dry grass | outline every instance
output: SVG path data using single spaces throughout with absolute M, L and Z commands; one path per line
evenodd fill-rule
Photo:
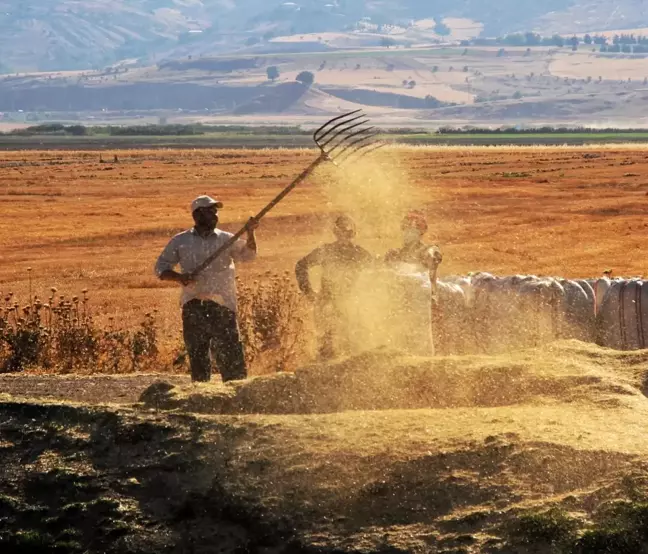
M 124 329 L 110 317 L 106 326 L 100 327 L 95 324 L 87 289 L 83 289 L 82 296 L 65 297 L 54 286 L 44 298 L 33 294 L 31 284 L 29 298 L 22 300 L 10 292 L 6 295 L 0 309 L 0 373 L 30 370 L 43 370 L 63 373 L 82 372 L 115 374 L 155 369 L 159 366 L 155 317 L 153 313 L 146 313 L 137 329 Z
M 292 271 L 296 260 L 327 239 L 330 213 L 349 208 L 347 198 L 370 199 L 372 189 L 385 190 L 379 178 L 398 184 L 367 208 L 359 205 L 355 211 L 371 217 L 371 226 L 360 226 L 359 242 L 378 255 L 397 244 L 397 224 L 403 210 L 412 205 L 425 209 L 431 220 L 429 239 L 439 242 L 445 254 L 441 275 L 481 270 L 503 273 L 555 274 L 570 277 L 597 275 L 609 267 L 617 274 L 635 275 L 644 273 L 643 253 L 646 224 L 648 183 L 644 178 L 648 164 L 643 147 L 587 148 L 414 148 L 392 149 L 373 162 L 375 172 L 363 196 L 351 194 L 341 203 L 339 192 L 332 194 L 323 173 L 296 190 L 265 219 L 259 231 L 260 256 L 257 262 L 239 266 L 239 275 L 246 284 L 257 278 L 263 283 L 265 271 Z M 142 313 L 158 308 L 161 348 L 171 350 L 177 345 L 180 316 L 177 289 L 157 281 L 151 270 L 157 256 L 172 234 L 191 226 L 188 204 L 198 194 L 209 193 L 223 198 L 222 226 L 229 231 L 237 228 L 288 183 L 316 154 L 307 150 L 230 151 L 226 150 L 161 150 L 118 152 L 121 164 L 99 164 L 97 152 L 8 152 L 0 155 L 0 249 L 4 263 L 0 267 L 0 292 L 28 295 L 27 267 L 33 267 L 34 289 L 92 290 L 95 310 L 105 318 L 117 316 L 124 325 L 138 325 Z M 338 173 L 337 180 L 343 186 L 347 176 Z M 357 186 L 357 174 L 348 181 Z

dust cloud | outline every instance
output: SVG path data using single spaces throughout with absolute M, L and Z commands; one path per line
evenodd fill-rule
M 346 354 L 355 354 L 382 347 L 392 348 L 413 354 L 430 355 L 434 353 L 431 330 L 431 299 L 432 285 L 427 271 L 412 264 L 398 264 L 387 266 L 383 261 L 384 254 L 390 249 L 402 246 L 401 220 L 408 211 L 422 208 L 411 184 L 411 179 L 398 150 L 387 148 L 338 167 L 329 166 L 317 176 L 317 184 L 326 195 L 332 212 L 348 214 L 357 224 L 356 243 L 365 248 L 374 256 L 374 264 L 360 273 L 352 288 L 346 294 L 334 299 L 335 306 L 328 313 L 329 320 L 315 323 L 336 330 L 336 351 Z M 319 311 L 319 317 L 323 318 L 327 312 Z
M 340 166 L 328 165 L 316 175 L 316 184 L 327 196 L 332 211 L 345 213 L 352 217 L 357 225 L 358 235 L 357 240 L 360 244 L 377 253 L 383 254 L 386 249 L 396 247 L 399 243 L 401 217 L 409 210 L 418 207 L 409 173 L 402 158 L 402 151 L 391 148 L 383 148 L 357 160 L 352 159 Z

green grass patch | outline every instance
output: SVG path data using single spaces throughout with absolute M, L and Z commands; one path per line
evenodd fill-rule
M 595 517 L 595 526 L 587 531 L 583 535 L 575 544 L 572 550 L 573 554 L 601 554 L 605 553 L 626 554 L 633 554 L 648 551 L 648 503 L 641 502 L 617 501 L 606 504 L 599 509 Z
M 578 521 L 559 508 L 553 508 L 545 512 L 525 514 L 512 523 L 508 533 L 514 542 L 526 545 L 549 545 L 560 548 L 567 548 L 575 540 L 577 531 L 579 526 Z
M 537 548 L 550 546 L 552 552 L 567 554 L 639 554 L 648 551 L 648 503 L 644 502 L 614 501 L 603 505 L 594 516 L 594 523 L 583 530 L 583 523 L 558 508 L 553 508 L 545 512 L 524 514 L 508 525 L 506 530 L 509 539 L 512 543 Z

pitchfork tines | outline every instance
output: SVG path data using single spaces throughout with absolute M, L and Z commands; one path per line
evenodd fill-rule
M 323 156 L 332 162 L 340 164 L 348 160 L 353 156 L 361 157 L 385 144 L 377 140 L 380 131 L 369 124 L 369 119 L 363 112 L 361 108 L 338 116 L 328 121 L 314 133 L 313 137 Z

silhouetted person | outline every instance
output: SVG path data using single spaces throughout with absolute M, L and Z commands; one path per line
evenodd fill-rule
M 353 242 L 356 235 L 355 223 L 349 216 L 341 215 L 334 221 L 333 232 L 337 241 L 319 247 L 297 262 L 295 271 L 299 288 L 315 305 L 315 319 L 319 337 L 319 358 L 330 359 L 337 355 L 346 353 L 348 349 L 348 318 L 345 314 L 352 291 L 360 271 L 374 262 L 372 255 L 364 249 Z M 309 280 L 309 269 L 318 266 L 322 268 L 320 292 L 316 294 Z

